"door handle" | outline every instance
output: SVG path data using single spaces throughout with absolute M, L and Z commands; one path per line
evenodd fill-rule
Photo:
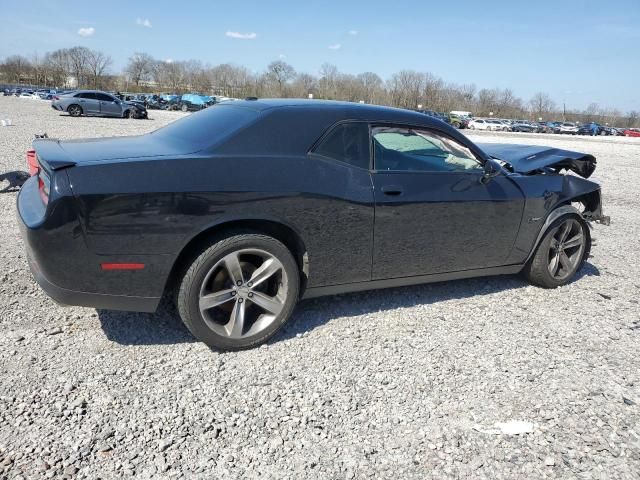
M 386 186 L 383 186 L 381 189 L 382 193 L 388 196 L 398 196 L 402 194 L 403 190 L 401 186 L 395 185 L 390 185 Z

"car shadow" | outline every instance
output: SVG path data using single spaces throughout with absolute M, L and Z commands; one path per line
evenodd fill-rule
M 169 299 L 164 298 L 155 313 L 130 312 L 107 310 L 97 310 L 98 316 L 103 330 L 109 340 L 124 345 L 164 345 L 197 342 L 182 322 L 174 305 Z
M 310 331 L 325 324 L 336 318 L 354 316 L 370 313 L 429 304 L 455 299 L 462 299 L 492 294 L 525 287 L 529 284 L 518 275 L 507 276 L 485 277 L 353 293 L 337 295 L 302 301 L 296 308 L 288 325 L 268 342 L 273 344 Z M 163 300 L 155 313 L 144 313 L 98 310 L 98 316 L 102 327 L 108 339 L 121 345 L 164 345 L 197 342 L 181 321 L 173 303 L 167 299 Z M 592 264 L 587 262 L 570 283 L 577 281 L 586 276 L 600 276 L 600 271 Z

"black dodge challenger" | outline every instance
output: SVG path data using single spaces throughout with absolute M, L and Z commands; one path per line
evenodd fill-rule
M 267 341 L 290 317 L 298 299 L 361 290 L 490 275 L 523 273 L 532 283 L 549 289 L 568 283 L 587 258 L 591 244 L 589 221 L 609 222 L 602 212 L 599 185 L 585 179 L 593 173 L 597 161 L 592 155 L 543 147 L 489 144 L 477 146 L 446 123 L 415 112 L 376 106 L 309 100 L 245 100 L 216 105 L 144 136 L 68 141 L 46 139 L 34 141 L 40 172 L 25 183 L 18 197 L 18 211 L 31 269 L 40 286 L 59 303 L 99 308 L 153 312 L 164 294 L 173 292 L 181 318 L 192 333 L 212 347 L 231 350 L 253 347 Z

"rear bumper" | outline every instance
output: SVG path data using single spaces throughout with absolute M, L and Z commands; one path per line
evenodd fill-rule
M 161 298 L 151 297 L 142 297 L 111 295 L 85 292 L 67 289 L 57 286 L 46 278 L 28 251 L 27 254 L 29 266 L 33 276 L 39 285 L 48 296 L 61 305 L 68 305 L 89 307 L 99 309 L 145 312 L 155 312 Z

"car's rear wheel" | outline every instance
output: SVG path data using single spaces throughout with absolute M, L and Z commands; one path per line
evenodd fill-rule
M 588 226 L 582 217 L 577 214 L 568 214 L 562 216 L 552 223 L 546 232 L 535 253 L 523 271 L 526 278 L 533 284 L 546 288 L 554 288 L 568 283 L 583 265 L 589 254 L 591 246 L 591 239 Z
M 131 110 L 125 110 L 123 113 L 123 118 L 127 119 L 131 118 Z
M 83 112 L 82 108 L 78 105 L 73 104 L 75 105 L 71 105 L 67 108 L 67 112 L 68 112 L 70 116 L 75 117 L 81 116 Z
M 256 233 L 237 233 L 220 239 L 201 252 L 188 267 L 181 280 L 177 294 L 177 307 L 183 322 L 195 337 L 212 347 L 223 350 L 239 350 L 254 347 L 266 342 L 287 322 L 298 299 L 299 291 L 299 272 L 296 262 L 291 253 L 282 243 L 271 237 Z

